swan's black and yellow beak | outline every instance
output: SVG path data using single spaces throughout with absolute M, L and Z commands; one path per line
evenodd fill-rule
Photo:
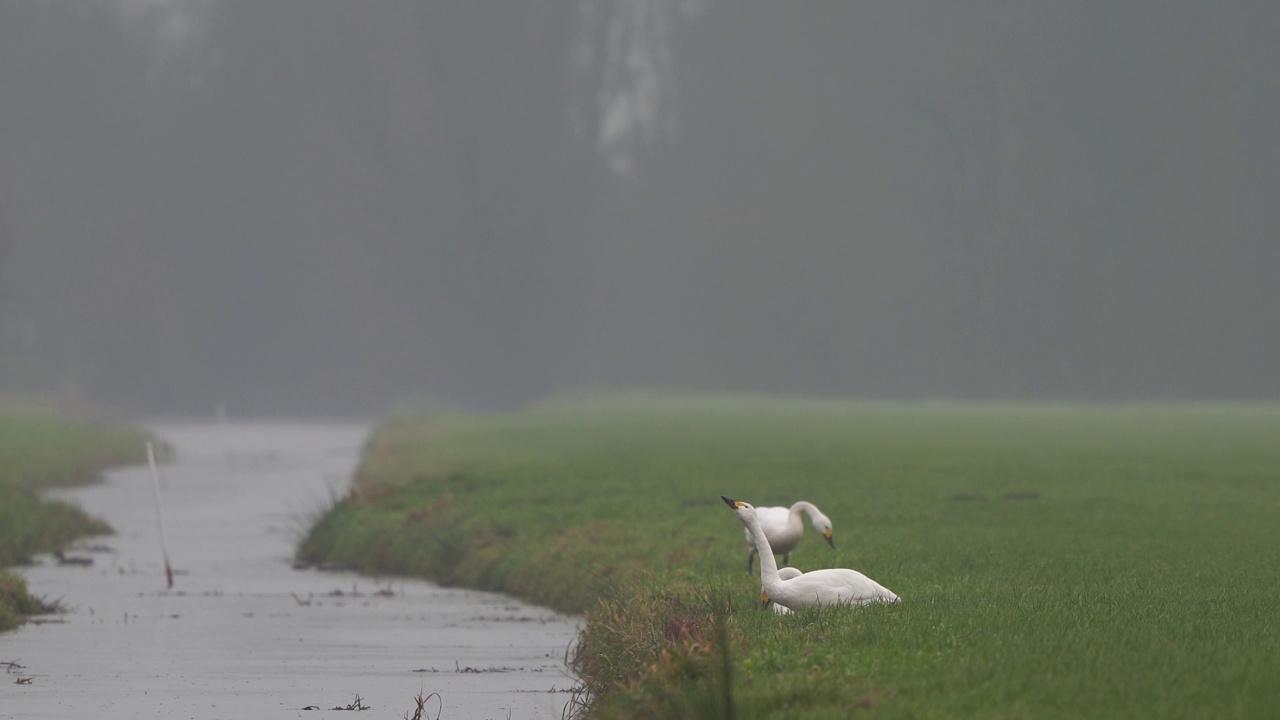
M 730 508 L 735 510 L 743 504 L 742 502 L 733 500 L 727 497 L 722 495 L 722 499 Z
M 835 548 L 833 537 L 833 533 L 831 529 L 827 529 L 823 534 L 826 541 L 831 548 Z

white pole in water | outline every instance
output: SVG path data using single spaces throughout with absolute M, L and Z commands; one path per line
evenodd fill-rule
M 147 441 L 146 446 L 148 460 L 154 483 L 154 494 L 161 546 L 168 586 L 171 590 L 174 584 L 173 574 L 168 556 L 161 502 L 160 489 L 160 479 L 155 458 L 155 454 L 152 441 Z

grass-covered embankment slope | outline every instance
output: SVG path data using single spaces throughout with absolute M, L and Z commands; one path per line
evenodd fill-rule
M 37 494 L 41 489 L 83 483 L 106 467 L 145 460 L 145 434 L 131 427 L 25 407 L 0 406 L 0 568 L 24 562 L 34 553 L 50 551 L 76 538 L 109 531 L 103 523 L 64 503 L 41 499 Z M 29 596 L 21 579 L 0 570 L 0 630 L 12 627 L 21 615 L 39 611 L 41 604 Z
M 351 563 L 371 572 L 416 574 L 459 585 L 502 591 L 587 617 L 574 666 L 594 696 L 593 717 L 722 716 L 729 696 L 738 718 L 1135 718 L 1254 718 L 1270 715 L 1280 700 L 1280 406 L 1095 407 L 942 404 L 890 405 L 729 398 L 552 404 L 518 414 L 393 420 L 376 429 L 352 492 L 317 523 L 298 550 L 303 558 Z M 762 505 L 811 499 L 834 520 L 836 551 L 810 531 L 791 559 L 800 568 L 857 567 L 902 596 L 900 605 L 821 610 L 782 617 L 760 610 L 758 577 L 746 575 L 743 530 L 720 494 Z

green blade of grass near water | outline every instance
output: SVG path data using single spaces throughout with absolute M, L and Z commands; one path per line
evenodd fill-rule
M 1280 702 L 1280 522 L 1280 407 L 1268 405 L 1093 406 L 937 403 L 888 404 L 755 398 L 636 398 L 549 403 L 522 413 L 392 419 L 376 429 L 351 492 L 319 517 L 298 555 L 511 594 L 587 617 L 573 665 L 589 692 L 592 717 L 848 718 L 1055 717 L 1264 717 Z M 902 595 L 900 605 L 822 609 L 780 617 L 759 608 L 759 577 L 746 575 L 743 528 L 718 498 L 723 494 L 764 506 L 810 499 L 833 519 L 837 548 L 831 551 L 810 528 L 790 561 L 801 569 L 852 566 Z

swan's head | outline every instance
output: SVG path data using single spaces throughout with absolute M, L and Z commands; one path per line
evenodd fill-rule
M 818 512 L 812 517 L 815 527 L 823 536 L 830 547 L 834 548 L 833 531 L 832 524 L 829 518 L 822 513 Z
M 733 510 L 733 514 L 737 515 L 737 519 L 741 520 L 746 527 L 750 528 L 752 523 L 759 523 L 755 518 L 755 506 L 748 502 L 743 502 L 740 500 L 733 500 L 722 495 L 721 500 Z
M 746 502 L 734 500 L 722 495 L 722 499 L 729 507 L 737 512 L 746 509 L 752 513 L 756 512 L 754 506 Z M 740 516 L 743 513 L 739 512 Z

